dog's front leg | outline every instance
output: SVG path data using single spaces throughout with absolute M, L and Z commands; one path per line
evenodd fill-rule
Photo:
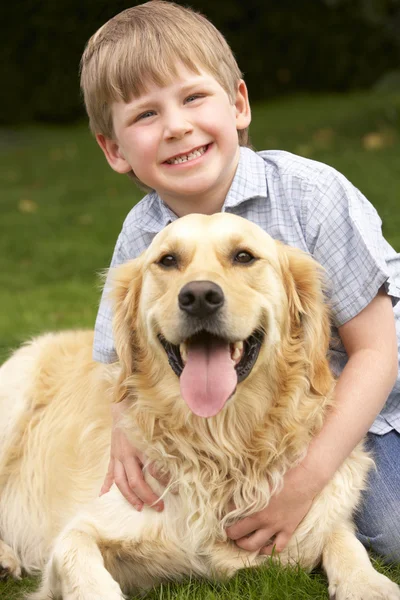
M 262 565 L 266 560 L 266 556 L 259 556 L 257 552 L 249 552 L 241 549 L 231 542 L 223 542 L 221 543 L 215 543 L 212 548 L 209 555 L 210 570 L 209 573 L 212 579 L 221 580 L 227 580 L 234 576 L 237 571 L 246 568 L 253 568 Z
M 96 531 L 86 524 L 82 529 L 77 528 L 75 523 L 75 527 L 64 531 L 57 540 L 49 561 L 45 569 L 40 589 L 30 597 L 30 600 L 47 600 L 51 598 L 57 600 L 123 600 L 124 596 L 119 585 L 105 568 L 104 561 L 96 540 L 97 536 Z
M 355 535 L 352 529 L 352 525 L 348 524 L 338 528 L 330 534 L 324 546 L 323 553 L 323 565 L 328 576 L 330 597 L 336 600 L 400 600 L 400 588 L 385 576 L 379 573 L 373 568 L 367 552 Z

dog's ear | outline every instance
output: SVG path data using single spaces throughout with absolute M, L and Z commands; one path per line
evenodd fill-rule
M 282 271 L 289 304 L 290 332 L 292 338 L 300 340 L 303 345 L 305 357 L 309 365 L 310 384 L 317 393 L 328 394 L 327 386 L 331 380 L 327 355 L 329 347 L 330 329 L 329 311 L 324 294 L 324 272 L 322 268 L 312 257 L 297 249 L 282 245 Z
M 143 271 L 143 260 L 141 256 L 110 271 L 112 290 L 110 296 L 113 303 L 114 314 L 113 321 L 113 333 L 116 350 L 121 366 L 121 372 L 117 388 L 117 394 L 113 401 L 120 402 L 127 396 L 127 389 L 124 383 L 130 375 L 134 373 L 135 352 L 138 352 L 137 343 L 138 315 L 140 294 L 142 285 Z

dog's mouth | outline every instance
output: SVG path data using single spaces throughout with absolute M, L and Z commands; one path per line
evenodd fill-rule
M 245 340 L 232 343 L 222 338 L 203 331 L 187 339 L 178 346 L 167 342 L 160 334 L 159 339 L 167 355 L 171 368 L 180 379 L 181 394 L 192 412 L 199 416 L 206 417 L 214 416 L 220 412 L 228 399 L 234 394 L 237 384 L 245 379 L 251 372 L 257 360 L 264 337 L 263 333 L 257 330 Z

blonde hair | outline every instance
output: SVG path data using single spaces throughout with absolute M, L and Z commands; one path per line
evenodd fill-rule
M 147 3 L 124 10 L 107 22 L 89 39 L 81 60 L 81 86 L 92 132 L 113 140 L 114 135 L 111 108 L 112 103 L 118 101 L 127 102 L 144 92 L 146 82 L 150 80 L 161 86 L 167 85 L 177 74 L 176 66 L 179 61 L 198 75 L 200 66 L 214 77 L 227 93 L 231 102 L 234 103 L 242 74 L 230 48 L 222 34 L 202 15 L 174 3 L 160 0 L 152 0 Z M 241 146 L 249 145 L 247 128 L 238 132 L 238 141 Z

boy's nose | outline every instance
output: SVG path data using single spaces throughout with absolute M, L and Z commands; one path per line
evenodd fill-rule
M 165 127 L 165 138 L 168 139 L 176 138 L 180 139 L 187 133 L 192 131 L 193 127 L 191 123 L 178 111 L 175 113 L 170 115 L 166 118 Z

